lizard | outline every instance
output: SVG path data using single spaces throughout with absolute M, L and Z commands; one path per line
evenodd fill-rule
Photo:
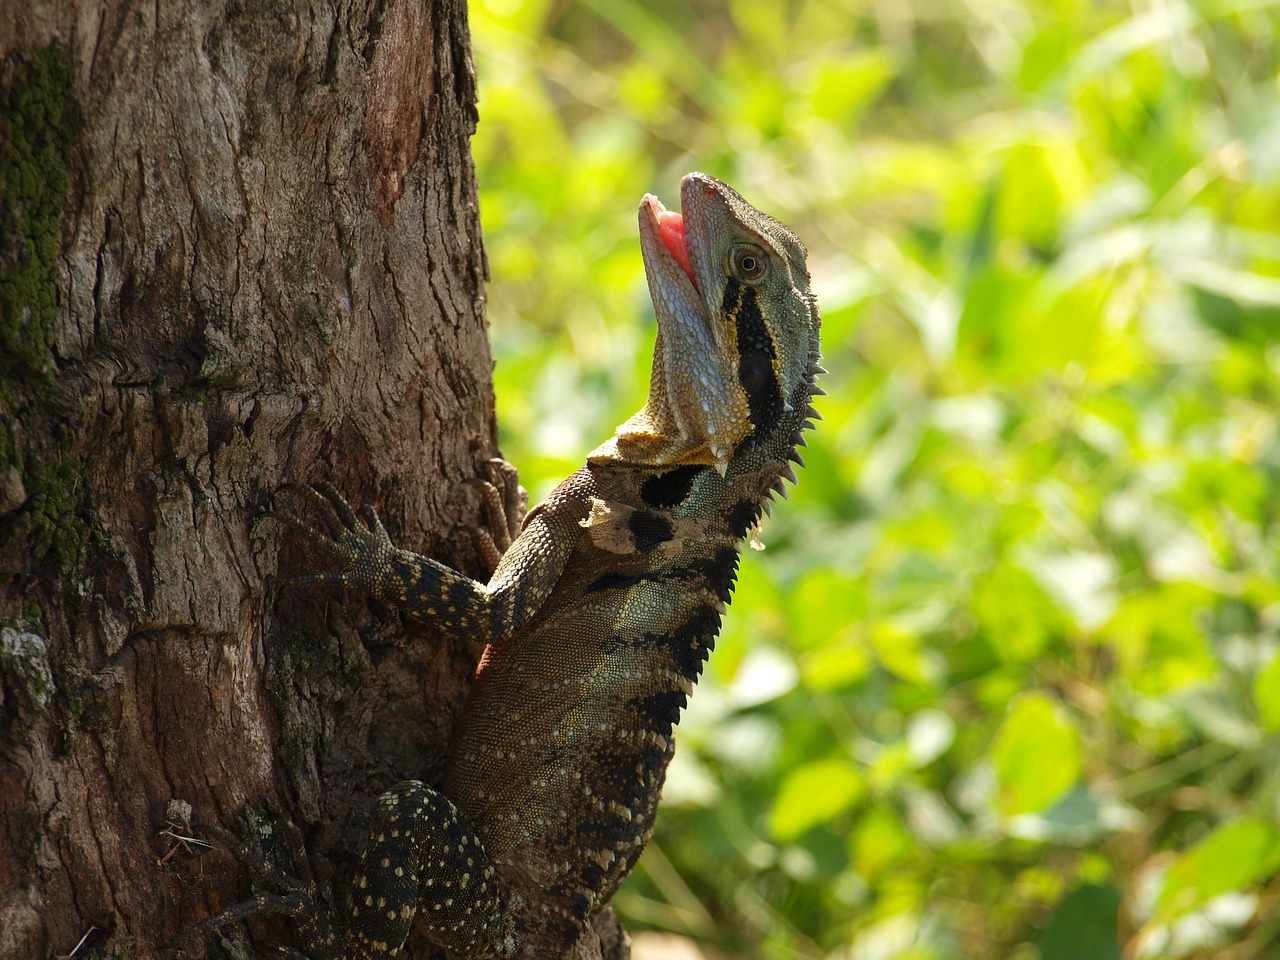
M 312 960 L 395 957 L 416 919 L 431 942 L 469 960 L 600 957 L 591 922 L 635 863 L 649 838 L 674 741 L 672 733 L 715 640 L 735 583 L 741 545 L 803 462 L 797 449 L 817 415 L 820 319 L 807 268 L 807 250 L 793 232 L 708 174 L 690 173 L 681 180 L 681 212 L 668 211 L 655 196 L 645 195 L 638 210 L 641 252 L 658 323 L 648 401 L 518 525 L 514 478 L 497 470 L 487 488 L 490 519 L 500 541 L 488 549 L 498 566 L 483 584 L 433 560 L 395 547 L 372 507 L 357 511 L 329 484 L 298 487 L 321 519 L 323 531 L 292 514 L 281 515 L 330 565 L 297 579 L 358 590 L 448 634 L 487 642 L 453 737 L 440 787 L 406 780 L 379 798 L 341 934 L 313 888 L 296 882 L 201 925 L 204 929 L 266 909 L 291 916 Z

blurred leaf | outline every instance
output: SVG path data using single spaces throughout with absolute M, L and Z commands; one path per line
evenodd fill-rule
M 1011 147 L 1006 157 L 1000 187 L 995 226 L 999 235 L 1018 238 L 1046 252 L 1056 244 L 1060 223 L 1073 203 L 1086 191 L 1087 176 L 1072 143 L 1058 138 L 1043 135 L 1038 141 L 1024 140 Z
M 1171 691 L 1211 676 L 1217 668 L 1202 629 L 1197 624 L 1196 613 L 1206 602 L 1205 593 L 1185 585 L 1154 588 L 1123 599 L 1114 617 L 1104 627 L 1101 634 L 1116 646 L 1121 668 L 1142 689 L 1152 691 Z
M 791 626 L 791 634 L 796 645 L 803 649 L 816 647 L 825 648 L 852 644 L 858 632 L 857 623 L 867 613 L 865 596 L 856 579 L 830 567 L 817 566 L 804 574 L 798 583 L 783 599 Z
M 1057 704 L 1042 693 L 1034 692 L 1022 695 L 1015 700 L 991 750 L 991 757 L 998 775 L 999 807 L 1006 816 L 1043 810 L 1059 799 L 1076 783 L 1081 771 L 1081 749 L 1079 735 L 1074 725 Z
M 923 650 L 920 636 L 906 627 L 903 623 L 886 620 L 876 621 L 869 640 L 880 662 L 885 668 L 903 679 L 923 685 L 932 682 L 936 674 L 934 663 Z
M 781 843 L 793 840 L 814 827 L 830 821 L 859 803 L 865 795 L 863 780 L 856 767 L 848 761 L 833 759 L 810 762 L 791 770 L 782 781 L 769 816 L 770 831 Z
M 842 58 L 819 61 L 812 74 L 810 93 L 813 113 L 821 119 L 846 124 L 854 124 L 869 105 L 871 100 L 880 94 L 897 69 L 890 56 L 882 49 L 869 49 L 851 53 Z M 756 8 L 766 6 L 755 1 L 746 5 Z
M 1115 561 L 1111 556 L 1094 551 L 1076 550 L 1072 552 L 1028 554 L 1027 561 L 1043 586 L 1072 613 L 1077 624 L 1084 629 L 1092 629 L 1102 625 L 1109 619 L 1116 604 L 1115 591 L 1116 576 Z
M 1017 566 L 1005 562 L 990 570 L 975 583 L 972 601 L 972 610 L 987 641 L 1002 660 L 1017 662 L 1026 661 L 1040 654 L 1052 630 L 1064 627 L 1062 615 L 1030 575 Z
M 950 748 L 955 739 L 955 723 L 946 713 L 939 710 L 925 709 L 914 713 L 910 719 L 907 732 L 907 743 L 910 760 L 914 766 L 923 766 L 932 762 Z
M 1261 347 L 1280 337 L 1280 303 L 1260 304 L 1249 303 L 1254 288 L 1240 277 L 1234 291 L 1241 299 L 1224 295 L 1227 291 L 1217 292 L 1194 285 L 1191 289 L 1199 317 L 1209 326 L 1228 337 L 1247 341 Z M 1280 290 L 1280 281 L 1273 282 Z
M 736 707 L 741 708 L 758 705 L 785 694 L 795 687 L 800 674 L 793 660 L 774 647 L 758 646 L 749 652 L 739 665 L 728 691 L 729 701 Z
M 1275 656 L 1267 667 L 1258 674 L 1254 684 L 1254 695 L 1258 711 L 1264 727 L 1272 731 L 1280 730 L 1280 656 Z
M 836 643 L 817 649 L 803 658 L 801 667 L 805 685 L 816 690 L 832 690 L 852 685 L 864 679 L 868 674 L 872 665 L 870 654 L 862 644 L 855 642 L 848 642 L 843 644 Z
M 1085 884 L 1071 891 L 1058 905 L 1038 939 L 1041 953 L 1040 960 L 1120 960 L 1118 920 L 1121 898 L 1121 892 L 1110 885 Z
M 1280 863 L 1280 836 L 1272 823 L 1253 817 L 1242 817 L 1222 824 L 1180 858 L 1168 872 L 1159 898 L 1160 912 L 1167 917 L 1185 913 L 1224 893 L 1243 888 L 1253 880 L 1273 871 Z
M 910 855 L 914 846 L 913 838 L 893 811 L 883 806 L 872 809 L 861 817 L 851 839 L 851 849 L 856 869 L 864 877 L 874 878 L 901 858 Z
M 1139 828 L 1142 822 L 1141 816 L 1135 809 L 1091 788 L 1079 781 L 1075 786 L 1050 806 L 1038 813 L 1021 814 L 1007 823 L 1006 832 L 1012 836 L 1068 846 L 1083 847 L 1114 831 Z

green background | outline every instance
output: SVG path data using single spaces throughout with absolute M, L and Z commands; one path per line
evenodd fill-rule
M 630 927 L 683 937 L 640 937 L 637 955 L 775 958 L 1087 960 L 1280 957 L 1280 549 L 1280 60 L 1277 3 L 897 0 L 479 1 L 470 5 L 482 103 L 475 148 L 492 282 L 489 291 L 503 448 L 538 499 L 644 401 L 654 331 L 635 230 L 636 203 L 649 190 L 676 206 L 679 175 L 697 168 L 725 179 L 804 238 L 824 318 L 825 397 L 798 488 L 763 529 L 764 553 L 749 552 L 718 649 L 684 719 L 654 842 L 615 902 Z

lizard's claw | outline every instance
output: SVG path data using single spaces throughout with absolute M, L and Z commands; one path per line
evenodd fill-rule
M 486 478 L 476 477 L 463 481 L 480 494 L 487 530 L 470 524 L 459 526 L 471 539 L 474 546 L 491 573 L 498 565 L 503 555 L 520 532 L 528 503 L 528 492 L 519 483 L 516 468 L 502 458 L 493 458 L 485 463 Z
M 199 830 L 215 838 L 247 867 L 255 888 L 261 887 L 251 899 L 233 905 L 217 915 L 186 929 L 175 938 L 175 946 L 199 935 L 208 934 L 231 923 L 259 916 L 278 916 L 293 920 L 310 951 L 310 960 L 342 956 L 342 949 L 334 930 L 327 905 L 328 897 L 320 890 L 312 875 L 299 829 L 286 819 L 279 822 L 285 850 L 291 863 L 291 868 L 302 875 L 301 879 L 283 870 L 234 834 L 215 824 L 198 823 L 193 825 Z M 272 943 L 268 948 L 296 960 L 308 960 L 308 956 L 293 948 Z
M 314 485 L 286 484 L 279 491 L 295 495 L 314 507 L 325 529 L 321 530 L 289 511 L 273 510 L 271 516 L 299 534 L 311 545 L 339 566 L 338 570 L 292 575 L 287 581 L 297 584 L 318 583 L 335 583 L 355 587 L 367 586 L 369 571 L 381 568 L 396 549 L 375 510 L 367 505 L 361 508 L 359 516 L 337 490 L 329 483 L 321 482 Z
M 501 491 L 503 504 L 501 515 L 508 537 L 508 546 L 520 533 L 527 510 L 529 497 L 528 491 L 519 484 L 517 469 L 513 465 L 501 458 L 491 458 L 486 465 L 491 483 Z
M 395 546 L 375 511 L 367 505 L 356 512 L 330 484 L 322 483 L 313 486 L 291 485 L 281 489 L 304 502 L 298 508 L 308 507 L 319 519 L 318 527 L 298 517 L 293 510 L 280 510 L 272 515 L 298 534 L 329 569 L 290 576 L 285 581 L 292 584 L 334 584 L 357 591 L 374 600 L 392 603 L 411 618 L 447 627 L 455 624 L 466 627 L 472 615 L 479 617 L 486 601 L 482 586 L 435 561 Z

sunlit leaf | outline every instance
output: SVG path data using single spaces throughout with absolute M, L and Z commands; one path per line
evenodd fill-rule
M 1177 916 L 1229 891 L 1242 889 L 1253 881 L 1280 866 L 1280 835 L 1273 823 L 1254 817 L 1242 817 L 1222 824 L 1180 858 L 1167 874 L 1159 901 L 1161 914 Z
M 1060 612 L 1030 575 L 1017 566 L 1006 563 L 994 568 L 976 582 L 971 605 L 986 640 L 1003 660 L 1024 661 L 1040 654 L 1052 630 L 1063 628 L 1063 619 Z
M 780 841 L 792 840 L 816 826 L 831 821 L 857 804 L 865 794 L 865 787 L 858 769 L 849 761 L 832 759 L 810 762 L 790 771 L 782 781 L 773 803 L 769 818 L 770 831 Z
M 998 773 L 999 808 L 1007 816 L 1043 810 L 1064 796 L 1077 781 L 1081 771 L 1081 743 L 1076 727 L 1062 709 L 1044 694 L 1034 692 L 1020 696 L 1015 700 L 991 750 L 991 757 Z
M 851 849 L 855 868 L 863 877 L 875 877 L 900 858 L 911 854 L 914 846 L 914 840 L 897 815 L 891 810 L 884 806 L 873 808 L 861 817 L 851 839 Z
M 915 683 L 924 684 L 932 682 L 937 672 L 935 664 L 923 647 L 919 635 L 908 629 L 900 622 L 884 620 L 876 623 L 872 629 L 870 641 L 882 665 L 891 672 L 904 679 Z
M 895 69 L 892 61 L 883 48 L 861 51 L 836 59 L 820 61 L 815 68 L 810 92 L 814 112 L 822 118 L 845 123 L 853 123 L 892 77 Z M 751 7 L 761 7 L 766 5 L 752 2 Z

